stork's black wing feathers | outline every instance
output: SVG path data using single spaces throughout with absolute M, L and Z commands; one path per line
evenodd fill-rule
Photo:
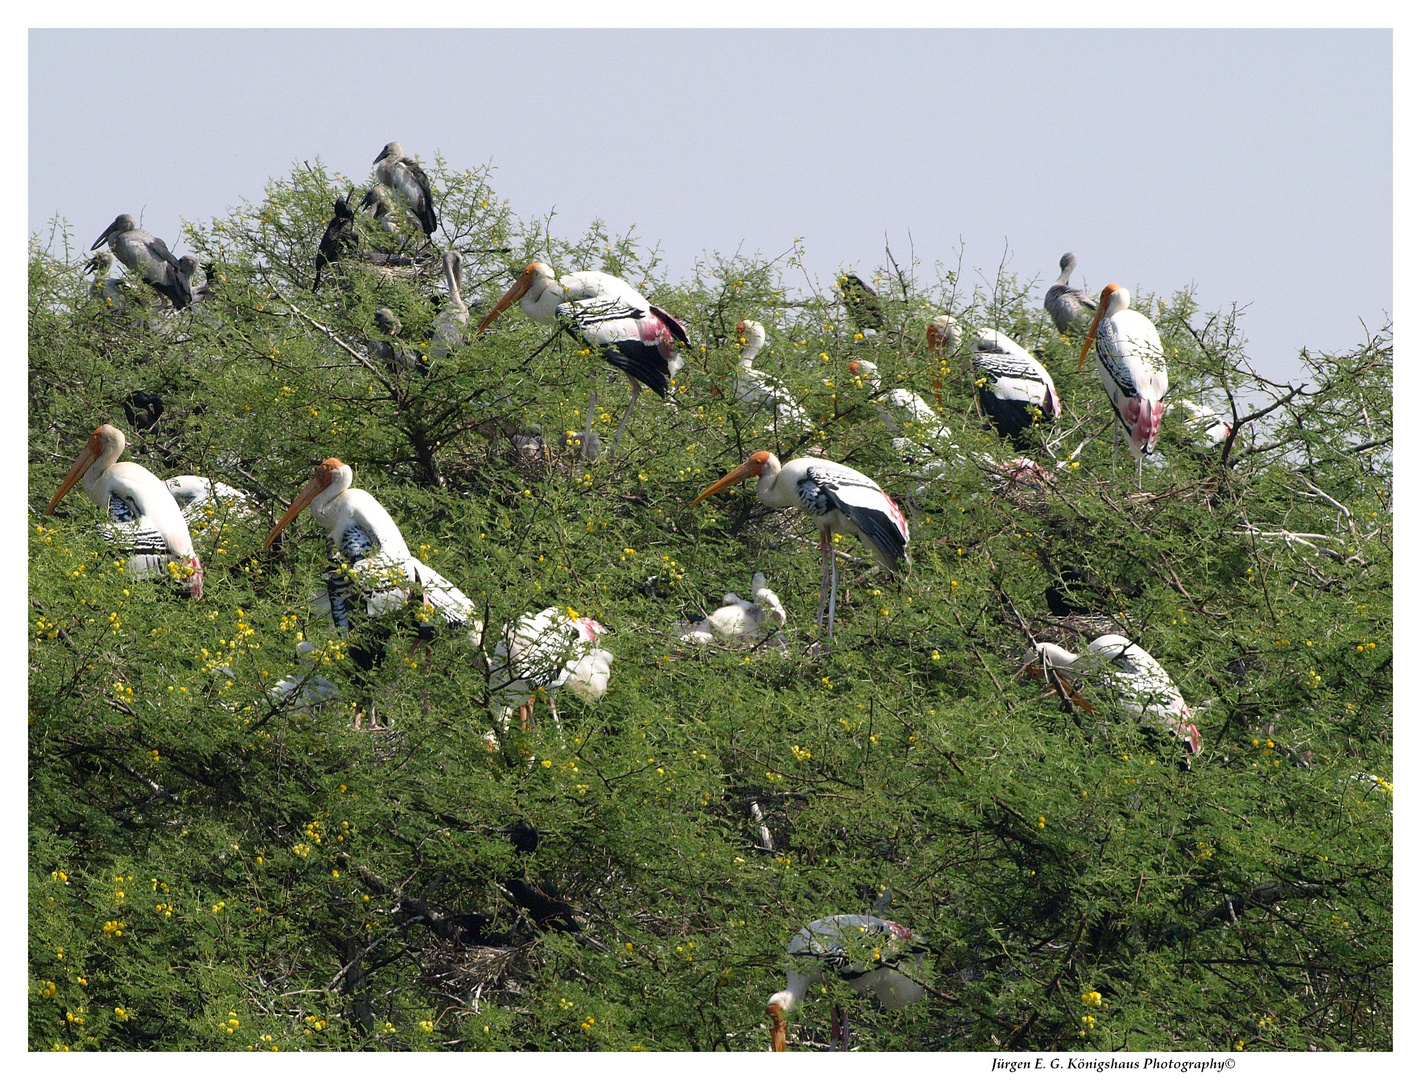
M 860 483 L 828 469 L 810 467 L 798 485 L 800 502 L 807 507 L 831 507 L 846 515 L 860 531 L 865 539 L 888 561 L 895 572 L 899 569 L 906 550 L 906 544 L 897 523 L 884 511 L 858 502 L 851 497 L 849 489 L 858 487 L 884 494 L 876 485 Z
M 635 341 L 621 341 L 605 347 L 604 358 L 614 366 L 664 398 L 669 392 L 670 375 L 667 362 L 656 345 Z
M 686 345 L 690 345 L 690 340 L 687 332 L 682 324 L 678 320 L 662 309 L 654 305 L 648 305 L 652 313 L 662 321 L 675 339 Z
M 431 237 L 439 224 L 434 208 L 432 190 L 428 177 L 420 165 L 412 159 L 403 157 L 402 161 L 421 190 L 423 197 L 418 206 L 414 207 L 418 216 L 421 228 Z

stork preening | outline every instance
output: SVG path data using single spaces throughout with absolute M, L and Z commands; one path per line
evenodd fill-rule
M 930 321 L 926 330 L 926 341 L 930 356 L 938 363 L 932 373 L 932 388 L 937 408 L 943 408 L 941 389 L 942 371 L 947 365 L 947 357 L 956 352 L 961 343 L 961 333 L 956 321 L 950 314 L 940 314 Z
M 1118 422 L 1127 431 L 1129 450 L 1137 462 L 1137 483 L 1142 487 L 1143 458 L 1154 450 L 1164 410 L 1163 400 L 1169 385 L 1167 367 L 1159 334 L 1153 323 L 1141 313 L 1130 309 L 1130 292 L 1112 282 L 1103 289 L 1079 358 L 1078 371 L 1082 369 L 1092 344 L 1095 348 L 1098 372 Z M 1118 448 L 1119 429 L 1115 428 L 1115 444 Z
M 756 495 L 764 505 L 775 508 L 799 507 L 814 516 L 820 527 L 820 545 L 823 556 L 820 605 L 816 614 L 816 627 L 824 628 L 827 601 L 827 638 L 832 638 L 838 575 L 833 543 L 835 534 L 853 535 L 870 548 L 876 561 L 895 574 L 901 569 L 909 539 L 909 524 L 898 506 L 872 479 L 842 464 L 815 457 L 796 458 L 782 465 L 770 451 L 760 451 L 695 497 L 692 506 L 717 493 L 752 476 L 757 478 Z
M 607 631 L 596 620 L 551 606 L 536 613 L 525 613 L 511 626 L 506 626 L 489 665 L 490 696 L 497 730 L 506 732 L 515 709 L 524 730 L 532 730 L 537 693 L 546 694 L 555 724 L 560 724 L 556 704 L 556 694 L 564 685 L 582 700 L 597 701 L 606 693 L 614 654 L 596 644 Z M 497 738 L 485 739 L 497 745 Z
M 361 202 L 361 211 L 368 214 L 382 231 L 392 235 L 399 232 L 402 224 L 394 204 L 394 197 L 384 184 L 377 182 L 368 189 Z
M 338 196 L 333 204 L 333 215 L 326 228 L 319 245 L 315 264 L 314 293 L 319 290 L 323 268 L 339 261 L 344 253 L 344 249 L 354 242 L 356 237 L 354 215 L 346 197 Z
M 178 259 L 172 255 L 164 241 L 145 230 L 139 229 L 133 215 L 119 214 L 91 246 L 91 250 L 100 248 L 106 241 L 113 254 L 125 267 L 158 292 L 168 298 L 176 309 L 186 308 L 192 301 L 191 287 L 181 271 Z
M 203 596 L 203 569 L 192 543 L 188 526 L 171 492 L 152 472 L 133 462 L 118 462 L 127 444 L 122 431 L 106 424 L 94 430 L 45 511 L 51 515 L 67 493 L 80 482 L 88 499 L 109 513 L 110 523 L 99 527 L 101 535 L 116 546 L 131 552 L 126 569 L 137 578 L 168 572 L 180 581 L 186 593 L 196 599 Z
M 1051 375 L 1037 359 L 1006 335 L 995 329 L 978 329 L 972 360 L 980 405 L 1000 434 L 1011 440 L 1016 449 L 1024 449 L 1028 442 L 1024 435 L 1026 429 L 1039 422 L 1052 422 L 1061 415 L 1062 407 Z
M 474 617 L 474 604 L 457 587 L 411 554 L 401 532 L 387 511 L 365 490 L 352 488 L 353 468 L 337 459 L 330 457 L 315 467 L 312 479 L 301 489 L 263 543 L 265 550 L 308 505 L 317 524 L 327 530 L 335 559 L 344 568 L 328 589 L 326 605 L 338 630 L 349 629 L 348 590 L 352 586 L 364 601 L 368 615 L 377 616 L 402 609 L 414 594 L 420 601 L 419 621 L 427 626 L 436 616 L 450 628 L 468 628 L 470 640 L 481 641 L 482 626 Z
M 757 572 L 752 577 L 752 600 L 743 599 L 732 593 L 723 594 L 723 605 L 698 623 L 678 626 L 677 633 L 682 642 L 697 644 L 709 644 L 717 640 L 739 644 L 756 643 L 783 626 L 787 617 L 784 607 L 776 594 L 768 588 L 764 574 Z
M 787 387 L 777 379 L 753 367 L 753 362 L 765 344 L 766 336 L 763 326 L 754 320 L 744 320 L 736 326 L 737 338 L 742 347 L 736 370 L 733 374 L 732 395 L 735 400 L 753 409 L 770 414 L 774 425 L 778 430 L 800 432 L 813 427 L 813 418 L 794 399 Z
M 449 250 L 443 256 L 442 262 L 447 292 L 442 308 L 436 318 L 428 352 L 429 357 L 445 358 L 464 344 L 469 315 L 468 309 L 461 295 L 462 256 L 456 250 Z
M 532 262 L 484 318 L 475 334 L 480 337 L 492 322 L 516 301 L 528 317 L 547 326 L 558 321 L 569 333 L 579 337 L 627 377 L 631 385 L 631 398 L 613 439 L 609 454 L 614 451 L 644 385 L 665 399 L 669 392 L 671 379 L 684 363 L 676 354 L 676 341 L 688 345 L 690 340 L 680 322 L 656 306 L 624 280 L 603 272 L 585 271 L 558 278 L 546 263 Z M 587 424 L 583 439 L 583 456 L 595 460 L 597 443 L 592 439 L 597 394 L 595 384 L 589 400 Z
M 772 1050 L 784 1052 L 787 1029 L 785 1014 L 799 1007 L 813 982 L 828 984 L 832 975 L 859 995 L 874 995 L 883 1007 L 897 1010 L 924 998 L 929 953 L 923 940 L 902 924 L 874 916 L 845 914 L 818 919 L 797 931 L 788 945 L 787 987 L 771 996 L 766 1013 L 771 1019 Z M 831 1012 L 831 1049 L 848 1051 L 849 1039 L 846 1012 L 835 1005 Z
M 191 296 L 190 304 L 194 305 L 205 303 L 213 294 L 216 277 L 214 263 L 200 264 L 195 256 L 185 255 L 178 260 L 179 270 Z M 202 284 L 194 286 L 192 281 L 200 268 L 204 271 L 204 279 Z
M 1088 320 L 1096 309 L 1097 301 L 1084 290 L 1069 285 L 1070 278 L 1077 264 L 1075 253 L 1067 252 L 1061 258 L 1059 264 L 1061 272 L 1059 276 L 1046 292 L 1043 305 L 1059 331 L 1064 334 L 1075 324 Z
M 1193 720 L 1194 713 L 1165 669 L 1148 652 L 1125 636 L 1113 633 L 1100 636 L 1090 642 L 1084 655 L 1078 655 L 1052 643 L 1040 643 L 1025 655 L 1024 662 L 1040 662 L 1042 677 L 1046 668 L 1086 676 L 1113 690 L 1122 709 L 1131 717 L 1149 719 L 1180 737 L 1191 755 L 1198 753 L 1202 745 L 1201 735 Z M 1066 685 L 1067 693 L 1074 694 L 1074 689 Z
M 415 160 L 404 155 L 401 145 L 397 141 L 386 144 L 374 162 L 376 179 L 404 199 L 417 218 L 421 228 L 427 236 L 432 236 L 438 225 L 430 182 L 422 167 Z

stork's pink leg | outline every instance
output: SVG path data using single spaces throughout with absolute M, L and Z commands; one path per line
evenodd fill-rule
M 582 456 L 587 460 L 595 460 L 595 452 L 589 457 L 590 448 L 595 446 L 592 440 L 592 431 L 595 418 L 595 409 L 597 398 L 597 389 L 595 382 L 589 398 L 587 420 L 582 439 Z
M 820 547 L 823 554 L 823 562 L 821 578 L 821 592 L 819 604 L 816 614 L 816 629 L 821 632 L 823 628 L 823 618 L 827 601 L 831 575 L 830 555 L 831 545 L 831 535 L 828 525 L 821 525 Z
M 831 639 L 833 635 L 837 587 L 838 583 L 837 562 L 831 538 L 831 542 L 827 553 L 831 570 L 828 610 L 828 623 L 826 637 Z

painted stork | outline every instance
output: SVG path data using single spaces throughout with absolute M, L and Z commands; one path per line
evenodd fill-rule
M 414 159 L 405 156 L 399 142 L 391 142 L 386 144 L 374 161 L 376 178 L 381 183 L 404 198 L 418 219 L 421 228 L 427 236 L 432 236 L 438 224 L 430 183 L 423 169 Z
M 1039 661 L 1046 668 L 1092 676 L 1113 689 L 1122 708 L 1129 716 L 1153 720 L 1178 736 L 1186 745 L 1191 755 L 1198 753 L 1202 745 L 1201 733 L 1192 721 L 1194 712 L 1162 665 L 1140 646 L 1123 635 L 1110 633 L 1090 641 L 1085 655 L 1078 655 L 1052 643 L 1040 643 L 1023 658 L 1027 662 Z
M 1181 411 L 1187 414 L 1184 422 L 1185 430 L 1194 438 L 1211 446 L 1221 445 L 1231 433 L 1231 428 L 1227 421 L 1213 408 L 1205 404 L 1201 404 L 1189 399 L 1178 399 L 1165 410 L 1166 414 Z
M 1061 415 L 1062 407 L 1051 375 L 1037 359 L 1006 335 L 994 329 L 979 329 L 974 345 L 973 360 L 979 403 L 1001 435 L 1010 439 L 1017 449 L 1024 449 L 1028 441 L 1022 436 L 1026 430 L 1039 420 L 1053 421 Z
M 853 360 L 846 366 L 850 374 L 860 379 L 876 397 L 880 419 L 893 437 L 906 437 L 915 442 L 924 443 L 935 449 L 939 443 L 956 450 L 951 431 L 928 402 L 915 392 L 901 388 L 880 392 L 881 383 L 876 363 L 865 360 Z
M 447 292 L 447 296 L 436 319 L 428 351 L 430 357 L 445 358 L 464 344 L 469 315 L 468 309 L 461 295 L 460 284 L 462 269 L 462 256 L 456 250 L 449 250 L 443 256 L 442 262 Z
M 922 939 L 900 923 L 868 915 L 835 915 L 813 921 L 796 933 L 786 948 L 791 960 L 787 970 L 787 988 L 770 996 L 767 1013 L 771 1020 L 772 1050 L 784 1052 L 787 1029 L 785 1014 L 798 1008 L 814 981 L 829 982 L 831 973 L 859 995 L 873 995 L 887 1009 L 900 1009 L 926 996 L 922 983 L 905 972 L 904 967 L 925 980 L 928 951 Z M 831 1048 L 848 1051 L 847 1014 L 836 1005 L 831 1012 Z
M 794 399 L 787 387 L 771 376 L 754 368 L 753 362 L 767 340 L 763 326 L 754 320 L 745 320 L 736 325 L 736 335 L 742 347 L 732 386 L 733 399 L 754 409 L 769 413 L 779 429 L 802 431 L 813 427 L 813 419 Z
M 1154 450 L 1164 409 L 1162 400 L 1168 390 L 1168 372 L 1158 331 L 1145 315 L 1130 309 L 1130 291 L 1112 282 L 1103 289 L 1078 362 L 1078 372 L 1082 369 L 1091 346 L 1095 344 L 1098 373 L 1119 423 L 1128 433 L 1130 453 L 1137 459 L 1137 482 L 1142 486 L 1142 459 Z M 1119 430 L 1115 428 L 1115 443 L 1117 447 Z
M 115 545 L 134 552 L 127 562 L 127 570 L 137 578 L 167 571 L 182 581 L 188 594 L 195 599 L 203 597 L 203 569 L 192 543 L 188 527 L 169 489 L 153 473 L 133 462 L 118 462 L 127 444 L 121 430 L 105 423 L 94 431 L 45 511 L 51 515 L 67 493 L 80 481 L 88 498 L 109 513 L 110 523 L 99 527 L 100 534 Z
M 544 325 L 559 322 L 568 332 L 579 336 L 611 365 L 624 373 L 631 384 L 631 397 L 608 452 L 614 452 L 644 384 L 665 399 L 670 389 L 670 380 L 684 363 L 676 355 L 675 342 L 689 344 L 689 338 L 680 322 L 656 306 L 624 280 L 603 272 L 585 271 L 558 278 L 547 264 L 537 262 L 530 264 L 484 318 L 475 334 L 480 337 L 492 322 L 516 301 L 527 316 Z M 583 440 L 583 456 L 595 460 L 596 446 L 591 437 L 596 401 L 595 385 L 589 400 L 587 425 Z
M 132 215 L 124 213 L 117 216 L 91 246 L 91 250 L 100 248 L 106 241 L 114 256 L 130 271 L 136 274 L 146 283 L 170 300 L 176 309 L 187 307 L 192 301 L 190 286 L 180 270 L 178 259 L 173 256 L 164 241 L 138 226 Z
M 368 189 L 362 200 L 361 211 L 369 214 L 381 230 L 389 234 L 399 233 L 401 226 L 401 221 L 394 208 L 394 198 L 384 184 L 377 182 Z
M 1064 334 L 1076 323 L 1089 319 L 1096 308 L 1096 300 L 1083 289 L 1071 287 L 1068 282 L 1078 262 L 1074 253 L 1068 252 L 1061 257 L 1059 264 L 1061 272 L 1059 276 L 1046 292 L 1043 305 L 1059 331 Z
M 876 292 L 857 275 L 850 273 L 841 276 L 838 281 L 840 295 L 850 319 L 856 330 L 868 337 L 883 329 L 885 324 L 885 316 L 881 300 Z
M 371 337 L 368 342 L 368 352 L 372 357 L 381 361 L 387 372 L 394 375 L 402 371 L 411 371 L 423 375 L 427 373 L 427 368 L 398 337 L 402 329 L 402 324 L 397 315 L 389 307 L 379 307 L 374 314 L 377 329 L 383 337 Z
M 515 708 L 524 731 L 531 729 L 537 692 L 546 693 L 555 724 L 560 724 L 556 706 L 556 692 L 566 685 L 580 700 L 598 701 L 607 691 L 613 654 L 596 643 L 607 631 L 594 619 L 578 616 L 575 611 L 549 607 L 537 613 L 524 613 L 513 626 L 506 626 L 489 667 L 489 681 L 494 717 L 500 731 L 506 731 Z
M 216 278 L 214 263 L 200 264 L 195 256 L 185 255 L 178 260 L 180 273 L 187 285 L 193 305 L 204 303 L 212 297 Z M 204 280 L 201 285 L 193 286 L 192 281 L 200 267 L 204 272 Z
M 257 511 L 256 500 L 249 494 L 222 482 L 195 475 L 180 475 L 168 479 L 164 484 L 173 496 L 192 534 L 200 534 L 210 525 L 223 520 L 246 519 L 255 518 Z
M 466 628 L 473 643 L 481 642 L 482 626 L 474 617 L 474 605 L 462 591 L 411 554 L 401 532 L 387 511 L 365 490 L 352 488 L 353 468 L 337 459 L 330 457 L 316 466 L 312 479 L 301 489 L 262 544 L 267 550 L 283 530 L 309 505 L 312 516 L 327 532 L 337 558 L 350 566 L 337 586 L 328 590 L 330 614 L 338 629 L 350 628 L 344 585 L 348 582 L 361 592 L 368 615 L 377 616 L 402 609 L 416 589 L 422 598 L 419 620 L 427 625 L 436 614 L 450 628 Z
M 932 372 L 932 388 L 938 409 L 943 408 L 941 389 L 942 371 L 947 365 L 947 357 L 956 352 L 961 343 L 961 333 L 956 321 L 950 314 L 940 314 L 930 321 L 926 330 L 926 340 L 930 355 L 938 362 L 938 367 Z
M 756 495 L 763 504 L 775 508 L 799 507 L 814 516 L 820 527 L 820 544 L 823 556 L 820 605 L 816 615 L 816 626 L 823 626 L 827 598 L 827 637 L 832 638 L 838 577 L 833 545 L 834 534 L 852 534 L 869 547 L 878 563 L 897 574 L 906 555 L 910 525 L 897 505 L 872 479 L 842 464 L 815 457 L 796 458 L 782 465 L 770 451 L 760 451 L 694 498 L 691 506 L 751 476 L 758 477 Z
M 757 572 L 752 577 L 752 600 L 745 600 L 732 593 L 723 595 L 723 605 L 698 623 L 677 627 L 680 641 L 697 644 L 708 644 L 718 639 L 738 643 L 754 643 L 783 626 L 787 617 L 784 607 L 776 594 L 767 588 L 765 574 Z
M 337 196 L 333 206 L 333 216 L 327 225 L 319 245 L 315 265 L 313 292 L 319 291 L 322 272 L 325 267 L 334 264 L 342 258 L 345 248 L 355 240 L 354 214 L 345 196 Z

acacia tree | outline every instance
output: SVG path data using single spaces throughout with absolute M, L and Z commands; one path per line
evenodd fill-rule
M 487 170 L 459 173 L 439 161 L 431 171 L 443 225 L 428 249 L 357 215 L 357 238 L 313 294 L 315 252 L 335 198 L 364 184 L 304 166 L 225 218 L 190 227 L 185 241 L 209 264 L 210 299 L 175 314 L 128 290 L 119 308 L 95 296 L 62 242 L 30 252 L 30 1044 L 32 1048 L 760 1049 L 790 934 L 823 914 L 871 910 L 887 886 L 893 914 L 934 946 L 929 998 L 902 1013 L 862 1013 L 854 1037 L 865 1048 L 1387 1049 L 1391 1044 L 1391 339 L 1388 327 L 1343 356 L 1305 354 L 1299 379 L 1274 385 L 1253 375 L 1232 313 L 1201 314 L 1188 294 L 1138 300 L 1161 329 L 1175 392 L 1215 404 L 1234 432 L 1214 447 L 1170 414 L 1142 494 L 1110 470 L 1110 409 L 1093 374 L 1075 375 L 1080 339 L 1055 333 L 1025 283 L 1000 267 L 926 271 L 912 258 L 857 272 L 880 292 L 885 330 L 857 334 L 834 287 L 805 277 L 798 246 L 779 257 L 710 254 L 680 283 L 630 236 L 557 237 L 552 219 L 520 220 L 492 191 Z M 329 619 L 310 609 L 327 567 L 324 535 L 305 517 L 270 554 L 261 538 L 318 460 L 343 458 L 398 521 L 412 549 L 476 600 L 489 631 L 549 604 L 596 616 L 616 657 L 609 694 L 595 705 L 561 700 L 562 723 L 507 733 L 491 752 L 487 667 L 463 634 L 422 641 L 413 613 L 383 620 L 384 658 L 361 672 Z M 464 254 L 466 298 L 480 312 L 528 261 L 623 274 L 687 322 L 694 343 L 669 401 L 638 408 L 617 456 L 587 466 L 558 436 L 582 428 L 585 393 L 610 371 L 576 339 L 511 315 L 443 358 L 429 356 L 442 248 Z M 255 494 L 261 513 L 208 520 L 195 538 L 208 576 L 202 602 L 176 603 L 163 582 L 133 581 L 91 530 L 98 511 L 73 497 L 50 519 L 42 508 L 89 431 L 108 420 L 130 432 L 130 456 L 162 475 L 199 471 Z M 835 648 L 812 653 L 817 531 L 801 514 L 764 509 L 746 488 L 691 511 L 693 495 L 756 449 L 790 455 L 814 447 L 871 475 L 912 510 L 911 570 L 891 580 L 849 544 Z M 938 312 L 1010 333 L 1053 370 L 1066 414 L 1032 438 L 1045 481 L 1005 490 L 983 459 L 1012 453 L 979 418 L 966 356 L 930 357 L 922 331 Z M 1080 648 L 1107 627 L 1129 635 L 1165 664 L 1199 713 L 1205 749 L 1188 764 L 1175 740 L 1129 720 L 1105 690 L 1088 688 L 1090 712 L 1022 672 L 1021 655 L 1036 640 Z M 785 649 L 685 645 L 674 631 L 760 570 L 789 609 Z M 874 400 L 898 385 L 931 395 L 936 381 L 955 446 L 931 480 L 893 451 Z M 745 317 L 770 331 L 757 365 L 789 385 L 816 423 L 791 436 L 726 392 Z M 330 677 L 342 694 L 318 710 L 268 693 L 279 678 Z M 836 985 L 793 1015 L 791 1046 L 822 1044 Z M 158 429 L 135 432 L 122 403 L 139 389 L 164 397 Z M 529 458 L 507 436 L 536 424 L 548 451 Z M 846 370 L 855 357 L 878 364 L 879 390 Z M 376 346 L 395 343 L 413 366 L 387 366 Z M 401 320 L 393 340 L 374 320 L 382 306 Z M 352 723 L 373 699 L 381 727 Z

